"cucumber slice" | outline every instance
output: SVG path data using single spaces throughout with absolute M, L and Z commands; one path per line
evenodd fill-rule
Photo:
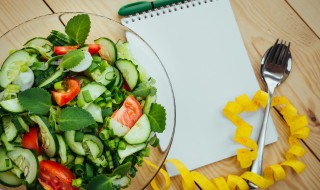
M 8 139 L 6 140 L 10 142 L 15 140 L 18 135 L 18 131 L 12 121 L 12 120 L 11 116 L 4 116 L 2 119 L 4 131 L 7 138 Z
M 21 179 L 24 178 L 23 171 L 20 169 L 15 165 L 13 165 L 13 167 L 10 171 L 14 174 L 19 178 Z
M 18 131 L 23 133 L 25 132 L 29 132 L 29 127 L 26 123 L 20 116 L 17 116 L 12 118 L 12 122 L 15 126 Z
M 94 80 L 95 81 L 100 83 L 104 85 L 107 85 L 111 83 L 115 78 L 114 73 L 115 73 L 113 67 L 110 65 L 105 61 L 101 63 L 103 63 L 105 67 L 101 72 L 100 69 L 97 69 L 90 73 L 91 76 Z
M 20 148 L 16 148 L 12 151 L 9 151 L 7 154 L 10 159 L 24 172 L 25 179 L 28 184 L 33 184 L 37 179 L 37 177 L 39 169 L 39 165 L 37 157 L 35 156 L 33 152 L 28 149 Z
M 91 103 L 84 109 L 86 110 L 93 116 L 94 120 L 100 123 L 103 123 L 102 111 L 101 107 L 93 103 Z
M 64 137 L 66 141 L 67 144 L 72 151 L 78 155 L 85 156 L 86 154 L 84 149 L 82 145 L 83 144 L 79 142 L 75 142 L 74 137 L 75 139 L 75 131 L 73 130 L 69 131 L 67 131 L 64 133 Z
M 111 40 L 107 38 L 102 37 L 93 41 L 95 42 L 93 43 L 99 44 L 101 49 L 99 51 L 100 56 L 108 61 L 112 64 L 117 60 L 117 49 L 115 43 Z
M 5 88 L 13 81 L 14 81 L 19 74 L 20 72 L 21 66 L 26 64 L 29 60 L 31 57 L 28 52 L 27 52 L 23 50 L 19 50 L 7 57 L 7 58 L 4 62 L 1 68 L 0 75 L 0 85 L 4 88 Z
M 125 80 L 128 84 L 131 90 L 133 90 L 138 83 L 139 79 L 139 73 L 137 69 L 137 67 L 133 62 L 128 60 L 120 59 L 121 60 L 117 60 L 115 64 L 116 64 L 117 67 L 122 74 Z
M 80 72 L 84 71 L 89 68 L 91 64 L 93 59 L 91 55 L 88 51 L 83 51 L 84 53 L 84 59 L 76 66 L 70 69 L 71 71 L 76 72 Z
M 132 145 L 128 144 L 126 145 L 126 149 L 122 150 L 119 150 L 118 148 L 118 154 L 121 160 L 122 159 L 123 159 L 128 156 L 133 154 L 134 153 L 144 149 L 146 146 L 146 144 L 144 143 L 140 144 Z
M 115 80 L 113 85 L 119 87 L 120 89 L 123 85 L 123 78 L 118 69 L 114 67 L 113 69 L 114 69 Z
M 130 129 L 130 128 L 124 125 L 123 125 L 114 119 L 111 118 L 109 123 L 108 127 L 113 130 L 113 132 L 116 136 L 121 137 L 127 134 Z
M 143 113 L 148 114 L 150 110 L 151 106 L 151 104 L 156 102 L 156 97 L 157 99 L 156 95 L 152 96 L 148 95 L 146 98 L 145 105 L 144 103 L 143 109 Z
M 24 110 L 24 109 L 20 103 L 19 102 L 18 98 L 14 98 L 9 100 L 4 100 L 0 102 L 0 106 L 4 109 L 10 112 L 17 113 L 23 112 Z
M 48 121 L 44 118 L 36 115 L 34 115 L 29 118 L 31 119 L 36 123 L 37 123 L 40 129 L 40 133 L 42 138 L 42 142 L 46 155 L 51 158 L 52 157 L 54 157 L 58 151 L 58 143 L 57 138 L 55 134 L 54 129 L 50 126 Z
M 63 73 L 63 69 L 60 69 L 58 70 L 54 73 L 47 79 L 41 83 L 38 87 L 43 87 L 51 83 L 56 79 L 60 77 Z
M 85 107 L 89 105 L 89 102 L 91 102 L 95 100 L 104 93 L 107 89 L 106 87 L 97 83 L 90 83 L 88 84 L 82 88 L 80 92 L 77 97 L 78 101 L 77 103 L 79 107 Z M 84 98 L 83 92 L 86 92 L 85 91 L 89 93 L 92 101 L 86 102 Z
M 12 83 L 20 86 L 20 90 L 23 91 L 32 87 L 34 82 L 34 75 L 33 71 L 29 68 L 28 67 L 26 72 L 20 72 L 16 79 Z
M 8 156 L 7 158 L 7 149 L 6 151 L 5 147 L 0 147 L 0 172 L 2 172 L 10 170 L 14 167 L 13 166 L 12 162 L 9 158 Z
M 133 57 L 130 50 L 129 43 L 125 42 L 124 44 L 121 40 L 118 40 L 116 44 L 117 52 L 118 59 L 125 59 L 132 60 L 133 58 Z
M 57 139 L 59 144 L 59 150 L 58 152 L 61 160 L 61 164 L 65 165 L 67 163 L 68 159 L 67 145 L 66 144 L 62 136 L 61 135 L 57 135 Z
M 8 171 L 4 172 L 0 172 L 0 183 L 6 186 L 11 187 L 17 187 L 21 185 L 22 185 L 23 180 L 19 178 L 13 173 L 11 171 Z
M 41 37 L 35 37 L 25 43 L 24 47 L 31 47 L 37 49 L 40 53 L 42 57 L 46 59 L 50 59 L 52 54 L 53 54 L 53 47 L 52 43 L 45 38 Z
M 143 114 L 135 124 L 130 130 L 124 137 L 125 140 L 130 144 L 139 144 L 147 141 L 151 132 L 151 128 L 150 123 L 146 114 Z
M 8 142 L 7 137 L 4 133 L 2 134 L 1 135 L 1 140 L 3 143 L 7 151 L 11 151 L 14 150 L 14 146 L 10 143 Z
M 85 141 L 83 144 L 84 148 L 87 150 L 88 154 L 90 154 L 94 160 L 95 159 L 96 159 L 100 153 L 99 147 L 98 147 L 97 143 L 96 143 L 92 141 L 88 140 L 89 141 Z
M 85 134 L 83 140 L 83 144 L 87 144 L 87 146 L 88 146 L 93 157 L 94 158 L 100 157 L 102 155 L 104 148 L 104 146 L 101 140 L 97 137 L 93 135 L 87 134 Z M 94 144 L 96 144 L 96 145 L 90 147 L 91 144 L 92 146 L 94 142 Z M 93 143 L 89 143 L 89 141 L 93 142 Z

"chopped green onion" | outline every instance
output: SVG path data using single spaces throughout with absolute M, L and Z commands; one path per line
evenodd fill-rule
M 82 142 L 84 137 L 84 133 L 79 131 L 76 131 L 75 136 L 74 138 L 75 142 Z
M 112 151 L 113 150 L 116 149 L 117 145 L 116 147 L 116 142 L 114 139 L 112 141 L 111 139 L 108 143 L 108 145 Z
M 82 186 L 82 179 L 80 178 L 76 178 L 78 179 L 72 179 L 72 186 L 78 188 Z
M 126 143 L 125 142 L 121 140 L 119 143 L 118 148 L 119 150 L 123 150 L 126 149 Z
M 77 156 L 75 159 L 75 165 L 83 165 L 84 159 L 84 157 L 82 156 Z
M 108 140 L 109 138 L 110 137 L 107 129 L 104 129 L 100 132 L 99 137 L 103 140 Z
M 147 148 L 141 151 L 140 150 L 140 155 L 143 157 L 148 157 L 150 154 L 150 149 L 148 146 Z
M 93 100 L 89 91 L 90 90 L 86 90 L 82 92 L 82 94 L 84 98 L 85 102 L 88 102 L 86 103 L 93 101 Z
M 108 164 L 110 169 L 113 169 L 114 168 L 113 161 L 110 151 L 106 151 L 106 153 Z
M 78 176 L 83 176 L 85 174 L 84 167 L 84 166 L 79 164 L 75 164 L 74 167 L 75 174 Z
M 100 65 L 99 69 L 102 73 L 108 66 L 109 68 L 109 65 L 107 61 L 105 60 L 103 60 Z
M 93 166 L 91 164 L 87 163 L 85 165 L 86 175 L 86 177 L 89 181 L 94 175 Z
M 98 106 L 99 104 L 99 107 L 104 108 L 106 107 L 107 103 L 105 102 L 101 102 L 103 101 L 99 102 Z
M 93 55 L 92 57 L 94 62 L 101 62 L 102 61 L 101 57 L 97 55 Z
M 54 85 L 54 89 L 57 90 L 64 90 L 64 88 L 63 81 L 58 81 L 60 82 L 56 82 Z
M 105 100 L 101 97 L 99 97 L 94 101 L 95 104 L 99 104 L 102 100 L 103 101 Z
M 139 156 L 136 157 L 137 161 L 137 165 L 139 166 L 142 166 L 143 161 L 143 157 Z
M 155 136 L 154 136 L 150 139 L 149 144 L 154 147 L 158 146 L 159 142 L 159 139 Z
M 95 71 L 95 70 L 99 68 L 99 64 L 95 63 L 97 62 L 92 62 L 88 69 L 86 70 L 90 73 L 91 73 Z

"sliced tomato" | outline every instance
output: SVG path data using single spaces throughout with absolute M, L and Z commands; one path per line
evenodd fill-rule
M 62 106 L 66 104 L 72 100 L 74 98 L 75 98 L 80 91 L 81 84 L 75 79 L 68 79 L 67 82 L 67 90 L 52 91 L 52 94 L 55 100 L 59 106 Z
M 38 139 L 38 134 L 39 128 L 37 127 L 33 127 L 31 128 L 30 128 L 28 133 L 24 134 L 23 138 L 22 139 L 22 147 L 32 150 L 36 151 L 38 155 L 39 154 L 40 150 Z
M 54 53 L 57 55 L 63 55 L 69 52 L 69 51 L 77 49 L 79 46 L 55 46 L 54 49 Z
M 98 53 L 98 52 L 100 49 L 101 48 L 99 44 L 89 44 L 88 47 L 88 52 L 92 55 Z
M 56 162 L 49 160 L 44 160 L 39 163 L 40 168 L 38 180 L 41 185 L 47 190 L 59 190 L 63 189 L 68 190 L 77 190 L 77 188 L 73 187 L 72 184 L 72 179 L 76 179 L 73 173 L 65 167 L 62 165 Z
M 142 109 L 140 103 L 131 95 L 129 95 L 124 102 L 120 109 L 115 111 L 111 117 L 123 125 L 128 126 L 126 127 L 132 128 L 139 118 L 141 117 L 142 113 Z

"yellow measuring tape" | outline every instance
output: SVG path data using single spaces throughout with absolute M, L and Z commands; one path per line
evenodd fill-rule
M 240 190 L 245 190 L 249 189 L 246 180 L 250 181 L 263 189 L 268 187 L 276 181 L 285 179 L 286 175 L 284 170 L 285 166 L 291 167 L 295 172 L 300 173 L 304 171 L 306 166 L 297 159 L 303 156 L 306 151 L 299 143 L 299 139 L 307 138 L 309 134 L 308 122 L 306 116 L 302 115 L 298 115 L 297 109 L 284 97 L 274 97 L 271 106 L 279 106 L 280 112 L 288 125 L 290 129 L 289 143 L 290 147 L 285 154 L 286 160 L 279 164 L 269 166 L 264 169 L 263 176 L 247 171 L 239 176 L 233 175 L 228 175 L 227 178 L 222 177 L 218 177 L 211 180 L 200 173 L 195 171 L 190 172 L 186 166 L 183 163 L 176 159 L 167 159 L 165 163 L 170 162 L 175 166 L 181 175 L 182 181 L 182 186 L 184 190 L 194 190 L 196 186 L 195 182 L 204 190 L 233 190 L 237 188 Z M 251 166 L 253 160 L 255 160 L 257 156 L 257 144 L 254 140 L 250 138 L 253 127 L 245 121 L 238 115 L 244 112 L 253 112 L 258 110 L 260 106 L 265 107 L 268 100 L 268 95 L 266 92 L 259 90 L 255 94 L 251 100 L 247 95 L 240 95 L 234 100 L 227 103 L 223 110 L 224 115 L 237 127 L 234 138 L 235 141 L 245 147 L 237 150 L 237 158 L 242 168 L 247 168 Z M 165 179 L 166 184 L 164 190 L 170 189 L 170 178 L 165 170 L 161 169 L 160 172 Z M 160 190 L 154 179 L 151 184 L 151 185 L 154 190 Z M 157 167 L 149 161 L 145 159 L 147 164 L 157 169 Z

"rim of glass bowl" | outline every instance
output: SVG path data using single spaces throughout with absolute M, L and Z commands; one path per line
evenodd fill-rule
M 114 20 L 108 17 L 93 13 L 81 12 L 55 12 L 57 13 L 53 13 L 41 15 L 30 19 L 19 24 L 10 29 L 2 35 L 1 34 L 0 38 L 4 37 L 4 36 L 20 26 L 37 19 L 49 16 L 55 15 L 74 14 L 86 14 L 95 16 L 106 19 L 110 21 L 120 25 L 125 28 L 129 31 L 131 32 L 135 35 L 147 45 L 158 59 L 160 64 L 164 71 L 169 83 L 172 96 L 173 100 L 174 113 L 173 124 L 173 128 L 168 146 L 165 151 L 168 151 L 161 163 L 160 167 L 159 167 L 154 175 L 144 188 L 148 186 L 158 173 L 163 165 L 167 157 L 171 147 L 173 140 L 175 132 L 176 122 L 176 106 L 174 92 L 172 86 L 171 81 L 167 72 L 160 58 L 159 57 L 150 45 L 141 37 L 135 32 L 126 26 L 121 23 Z

